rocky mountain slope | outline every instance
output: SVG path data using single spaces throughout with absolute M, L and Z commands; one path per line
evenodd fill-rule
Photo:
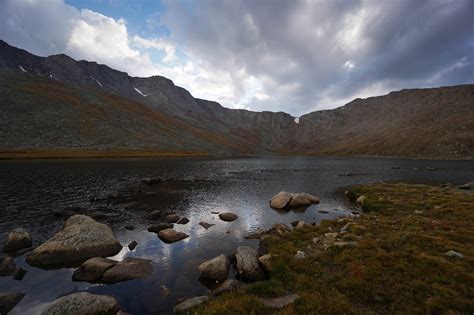
M 0 119 L 0 150 L 55 150 L 59 149 L 122 150 L 222 155 L 281 154 L 339 155 L 365 155 L 458 158 L 474 158 L 474 85 L 433 89 L 405 90 L 363 100 L 358 99 L 338 109 L 311 113 L 301 117 L 298 125 L 290 114 L 228 109 L 215 102 L 195 98 L 186 90 L 177 86 L 169 79 L 159 76 L 144 78 L 131 77 L 127 74 L 93 62 L 77 61 L 65 55 L 39 57 L 0 41 L 0 104 L 2 112 Z

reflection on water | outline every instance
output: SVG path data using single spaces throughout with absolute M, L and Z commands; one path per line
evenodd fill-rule
M 82 207 L 88 210 L 97 206 L 89 200 L 129 187 L 137 186 L 143 177 L 159 177 L 204 179 L 187 186 L 177 203 L 170 204 L 164 195 L 156 197 L 156 208 L 168 207 L 191 220 L 185 225 L 175 225 L 175 229 L 190 234 L 189 238 L 173 244 L 165 244 L 153 233 L 147 232 L 147 222 L 140 213 L 109 204 L 111 213 L 97 220 L 111 224 L 124 248 L 114 259 L 120 260 L 127 256 L 152 259 L 155 272 L 151 278 L 108 285 L 95 285 L 70 281 L 73 269 L 43 270 L 26 265 L 22 256 L 15 259 L 17 266 L 29 270 L 23 280 L 18 281 L 5 277 L 0 278 L 0 291 L 17 290 L 27 294 L 11 314 L 34 314 L 40 312 L 46 303 L 68 293 L 84 290 L 95 293 L 112 295 L 118 299 L 122 309 L 134 314 L 166 313 L 170 311 L 177 299 L 205 294 L 210 291 L 199 282 L 198 266 L 202 261 L 224 253 L 229 255 L 240 245 L 258 246 L 258 241 L 243 239 L 248 232 L 269 228 L 276 223 L 289 223 L 294 220 L 317 221 L 338 217 L 353 210 L 342 192 L 346 186 L 377 181 L 399 181 L 440 184 L 448 182 L 460 184 L 474 179 L 474 163 L 470 161 L 437 161 L 378 159 L 339 159 L 280 157 L 218 160 L 182 159 L 72 160 L 30 161 L 5 161 L 0 163 L 0 241 L 4 241 L 4 234 L 10 229 L 21 226 L 27 228 L 37 244 L 52 236 L 61 226 L 64 218 L 55 216 L 54 212 L 69 207 Z M 281 190 L 293 192 L 306 192 L 320 197 L 322 203 L 310 207 L 304 211 L 274 211 L 268 205 L 269 198 Z M 222 222 L 216 212 L 235 212 L 240 218 L 233 222 Z M 125 245 L 134 240 L 139 243 L 131 253 Z M 202 221 L 215 224 L 207 230 L 197 224 Z M 124 229 L 124 225 L 133 225 L 137 228 L 131 231 Z M 170 289 L 170 295 L 163 294 L 162 285 Z M 330 213 L 319 213 L 321 209 Z M 429 166 L 436 170 L 426 170 Z

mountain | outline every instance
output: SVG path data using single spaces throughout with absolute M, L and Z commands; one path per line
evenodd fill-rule
M 291 115 L 281 112 L 257 112 L 224 108 L 219 103 L 195 98 L 186 90 L 177 86 L 169 79 L 159 76 L 145 78 L 131 77 L 127 74 L 93 62 L 75 60 L 65 55 L 41 57 L 11 46 L 0 40 L 0 104 L 2 111 L 0 118 L 0 149 L 7 157 L 16 152 L 48 152 L 60 156 L 72 151 L 80 155 L 88 155 L 84 152 L 114 152 L 118 155 L 172 155 L 205 154 L 222 156 L 284 154 L 321 155 L 358 155 L 453 158 L 473 158 L 474 151 L 474 85 L 428 89 L 404 90 L 383 96 L 357 100 L 337 109 L 310 113 L 299 118 L 299 124 Z

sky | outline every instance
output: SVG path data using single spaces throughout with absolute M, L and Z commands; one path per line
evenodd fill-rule
M 64 53 L 74 58 L 100 62 L 134 76 L 162 75 L 173 80 L 175 84 L 186 88 L 196 97 L 218 101 L 225 107 L 255 110 L 283 111 L 298 116 L 312 111 L 338 107 L 356 98 L 382 95 L 394 90 L 474 83 L 474 0 L 466 0 L 207 0 L 0 0 L 0 38 L 13 45 L 42 56 Z

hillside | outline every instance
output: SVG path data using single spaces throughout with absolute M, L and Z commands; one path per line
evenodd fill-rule
M 75 60 L 65 55 L 39 57 L 0 41 L 0 104 L 2 111 L 0 118 L 0 149 L 5 157 L 17 150 L 55 152 L 54 156 L 62 156 L 73 149 L 79 156 L 90 156 L 83 152 L 116 152 L 120 156 L 131 151 L 145 155 L 215 155 L 222 156 L 283 154 L 383 156 L 448 158 L 474 158 L 474 85 L 393 92 L 388 95 L 356 100 L 338 109 L 314 112 L 300 117 L 298 125 L 291 115 L 285 113 L 257 112 L 224 108 L 219 103 L 194 98 L 187 90 L 177 86 L 169 79 L 159 76 L 144 78 L 131 77 L 127 74 L 93 62 Z

